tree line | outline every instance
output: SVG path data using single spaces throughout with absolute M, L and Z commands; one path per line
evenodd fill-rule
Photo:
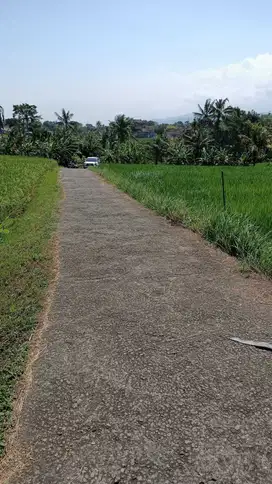
M 0 106 L 0 154 L 38 156 L 56 159 L 62 165 L 67 166 L 72 162 L 80 165 L 86 156 L 99 156 L 104 163 L 147 163 L 219 165 L 247 165 L 265 161 L 271 158 L 272 130 L 272 116 L 259 114 L 254 111 L 246 111 L 236 106 L 231 106 L 227 98 L 213 100 L 207 99 L 203 106 L 199 105 L 192 122 L 179 122 L 170 127 L 166 124 L 158 124 L 153 121 L 138 120 L 122 115 L 117 115 L 114 120 L 105 125 L 98 121 L 95 126 L 91 124 L 84 125 L 74 120 L 74 114 L 63 108 L 61 113 L 55 113 L 56 121 L 42 121 L 36 106 L 25 103 L 13 106 L 13 118 L 5 119 L 3 107 Z M 143 140 L 139 138 L 139 131 L 146 129 L 154 131 L 152 139 Z

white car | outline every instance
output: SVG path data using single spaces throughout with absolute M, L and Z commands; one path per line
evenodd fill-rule
M 84 162 L 84 168 L 88 168 L 90 166 L 98 166 L 100 162 L 100 161 L 99 157 L 87 157 L 85 161 Z

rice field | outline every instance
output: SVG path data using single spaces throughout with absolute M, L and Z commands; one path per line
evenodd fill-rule
M 113 165 L 101 165 L 96 171 L 144 205 L 154 210 L 160 214 L 200 232 L 203 236 L 230 254 L 238 257 L 244 261 L 252 268 L 272 277 L 272 164 L 263 164 L 247 167 L 224 167 L 149 165 Z M 222 170 L 224 174 L 225 185 L 226 209 L 224 210 L 222 193 L 221 176 Z
M 35 190 L 37 184 L 46 171 L 55 166 L 55 162 L 51 160 L 27 157 L 7 156 L 0 156 L 0 224 L 6 217 L 15 217 L 24 211 L 25 208 L 33 197 Z
M 55 226 L 59 196 L 58 179 L 58 168 L 56 162 L 46 159 L 0 156 L 0 311 L 0 454 L 4 452 L 5 432 L 10 422 L 15 385 L 23 370 L 28 350 L 29 340 L 36 325 L 37 320 L 51 275 L 52 255 L 52 248 L 50 242 Z

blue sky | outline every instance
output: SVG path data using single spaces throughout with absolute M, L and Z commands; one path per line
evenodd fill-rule
M 54 119 L 54 112 L 64 108 L 74 112 L 75 118 L 83 122 L 107 121 L 122 112 L 130 116 L 146 118 L 158 118 L 183 114 L 195 110 L 198 103 L 209 97 L 229 97 L 232 103 L 264 111 L 272 110 L 272 32 L 271 28 L 272 0 L 227 0 L 195 0 L 191 2 L 180 0 L 104 0 L 100 3 L 96 0 L 0 0 L 1 64 L 1 83 L 0 104 L 5 107 L 6 116 L 11 115 L 13 104 L 27 102 L 37 105 L 44 119 Z

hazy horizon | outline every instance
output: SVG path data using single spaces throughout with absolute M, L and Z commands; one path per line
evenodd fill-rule
M 228 97 L 232 104 L 266 113 L 272 110 L 272 54 L 268 50 L 271 43 L 270 17 L 272 6 L 268 0 L 262 0 L 253 6 L 242 0 L 238 2 L 231 0 L 225 6 L 214 0 L 205 3 L 200 0 L 196 0 L 193 8 L 179 0 L 170 0 L 166 3 L 161 0 L 140 0 L 136 3 L 120 0 L 115 1 L 105 0 L 102 6 L 85 0 L 74 2 L 70 0 L 49 1 L 45 4 L 31 0 L 10 0 L 1 6 L 0 27 L 4 46 L 1 53 L 2 77 L 0 103 L 4 108 L 6 117 L 12 116 L 12 105 L 26 102 L 36 105 L 44 120 L 54 120 L 54 112 L 64 108 L 74 113 L 74 119 L 83 123 L 107 122 L 120 112 L 135 118 L 156 119 L 186 115 L 196 110 L 198 103 L 203 103 L 206 98 Z

